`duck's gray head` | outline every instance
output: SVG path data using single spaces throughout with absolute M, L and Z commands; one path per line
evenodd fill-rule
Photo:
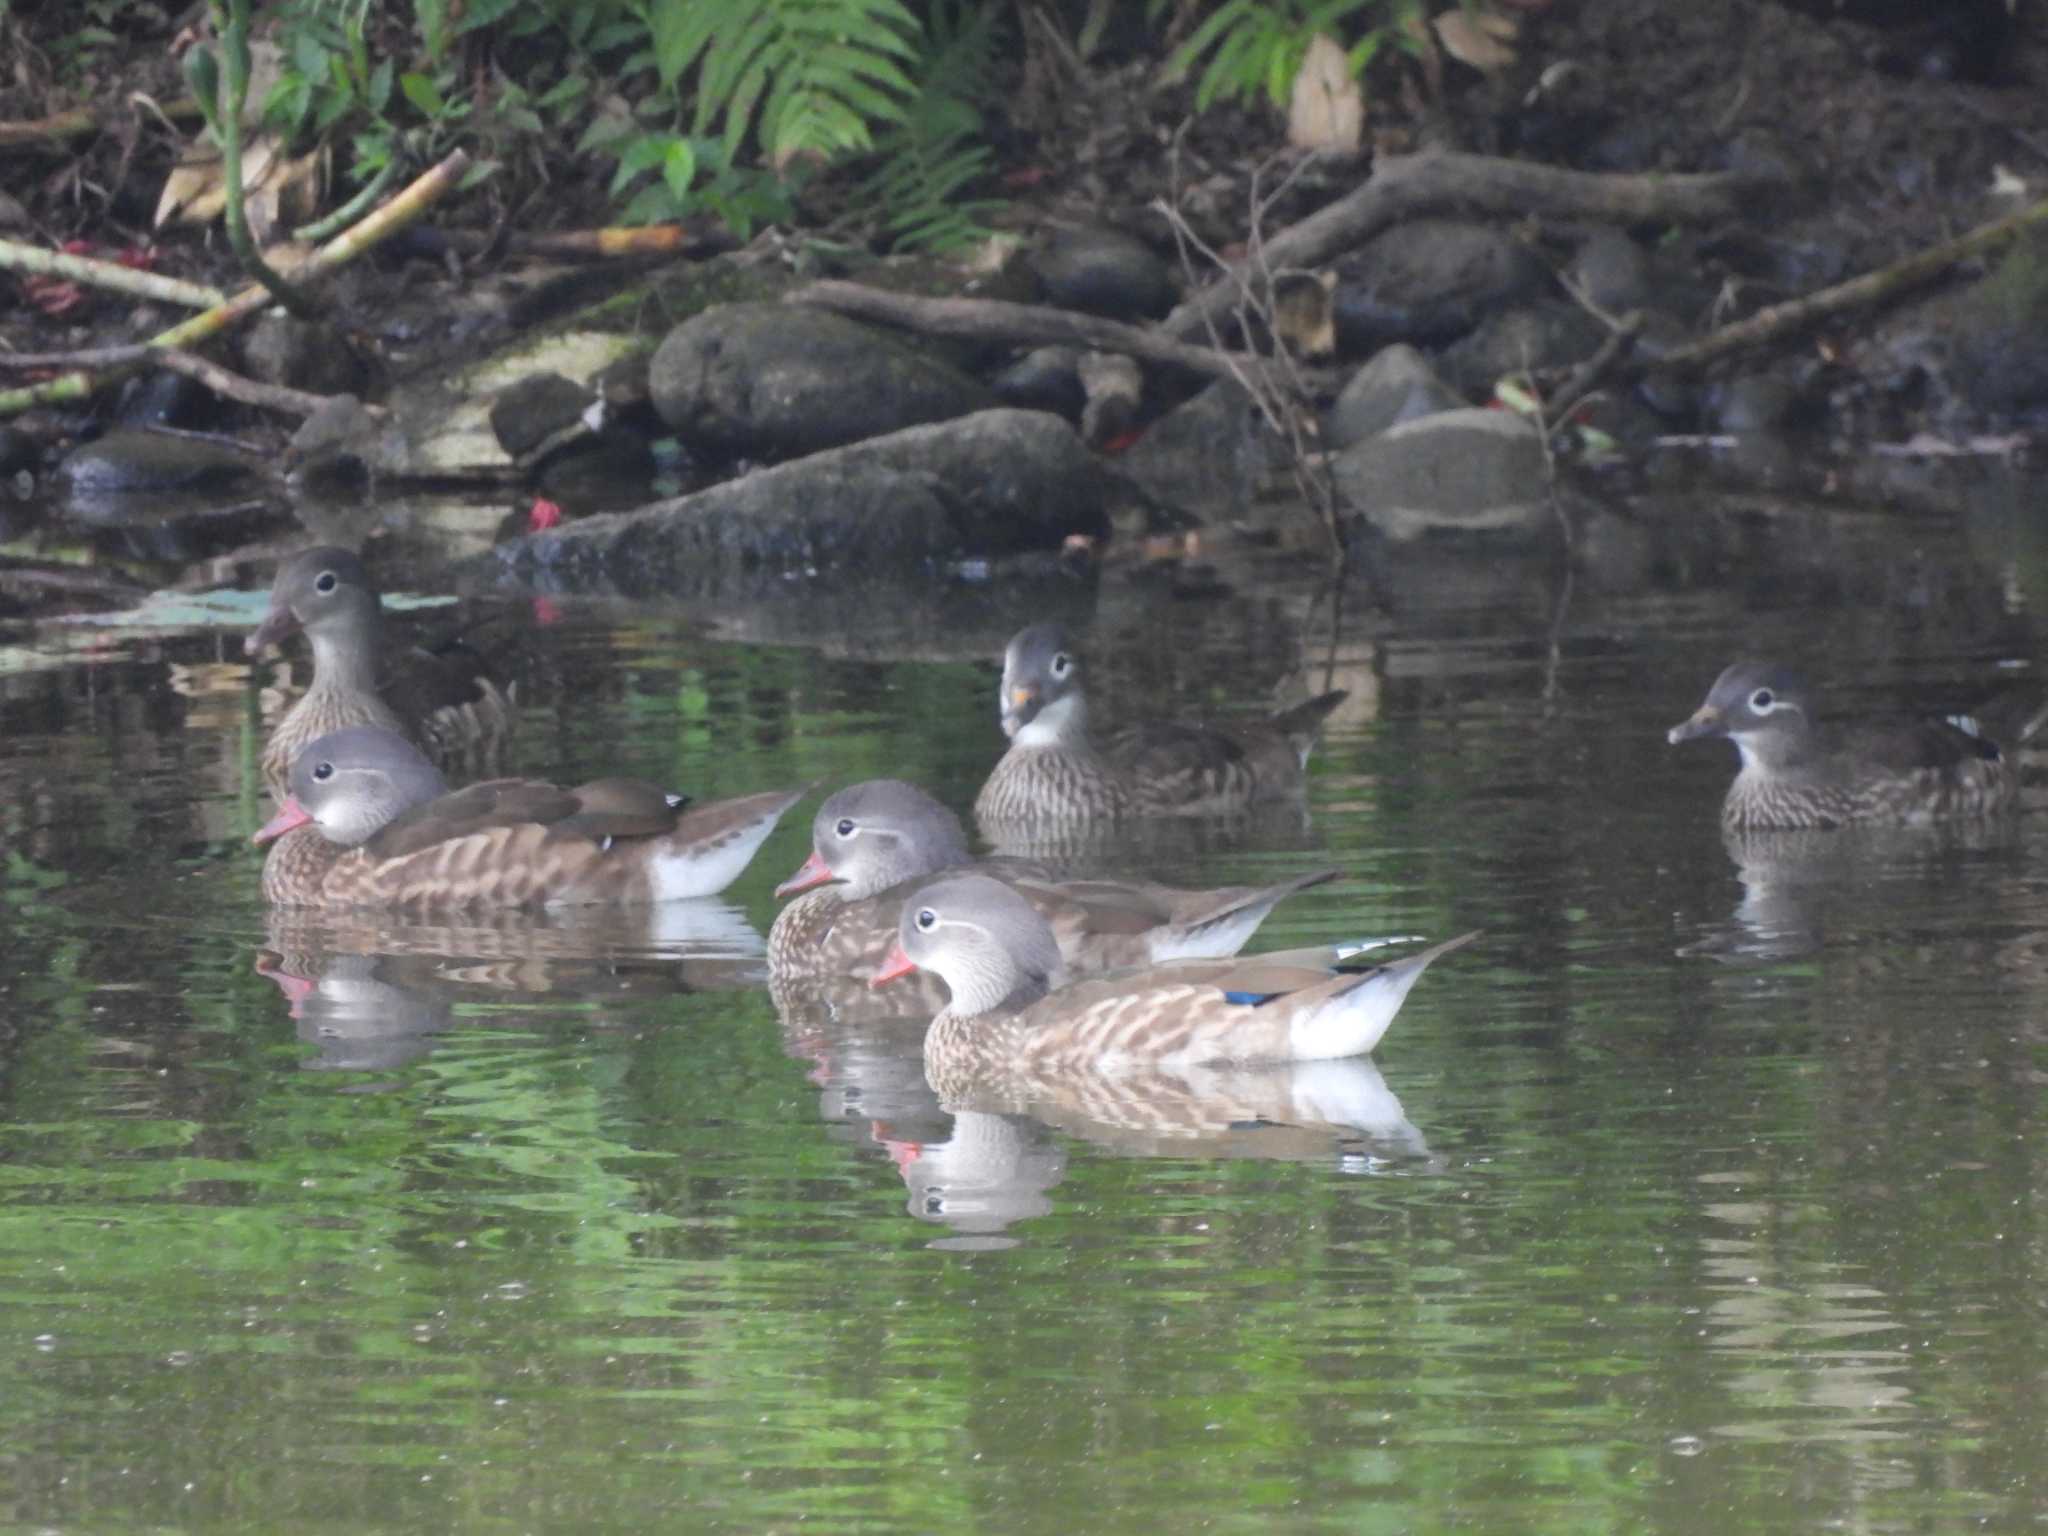
M 841 882 L 846 900 L 858 900 L 912 879 L 966 863 L 969 857 L 964 831 L 957 816 L 917 786 L 901 780 L 877 778 L 844 789 L 827 798 L 814 817 L 812 851 L 804 866 L 775 889 L 778 896 L 786 896 L 830 882 Z
M 350 848 L 362 844 L 404 812 L 448 793 L 439 771 L 413 746 L 391 731 L 375 726 L 356 726 L 332 732 L 315 739 L 296 757 L 288 780 L 289 796 L 275 818 L 255 835 L 260 844 L 301 826 L 314 824 L 328 841 Z
M 950 1013 L 965 1016 L 979 1015 L 1004 1005 L 1019 1006 L 1041 997 L 1063 979 L 1061 956 L 1050 926 L 1030 902 L 1009 886 L 981 874 L 950 876 L 917 889 L 904 903 L 895 949 L 873 979 L 874 986 L 914 969 L 928 969 L 944 980 L 951 996 Z
M 1073 738 L 1085 729 L 1085 701 L 1082 660 L 1062 625 L 1050 622 L 1029 626 L 1013 637 L 1007 646 L 999 697 L 999 712 L 1004 733 L 1022 746 L 1049 745 Z

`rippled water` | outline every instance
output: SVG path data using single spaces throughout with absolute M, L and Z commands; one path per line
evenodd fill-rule
M 1651 596 L 1561 595 L 1540 568 L 1480 581 L 1395 572 L 1385 609 L 1223 571 L 1219 591 L 1116 577 L 1053 599 L 1093 625 L 1104 707 L 1255 708 L 1294 667 L 1354 691 L 1315 763 L 1309 822 L 1148 844 L 1149 873 L 1212 884 L 1337 863 L 1348 875 L 1281 908 L 1256 947 L 1360 934 L 1487 932 L 1424 979 L 1374 1059 L 1045 1106 L 1043 1117 L 942 1113 L 920 1074 L 917 1021 L 768 995 L 758 961 L 776 883 L 806 852 L 806 806 L 727 896 L 644 926 L 270 924 L 247 847 L 261 700 L 230 635 L 121 640 L 61 666 L 0 676 L 0 1190 L 0 1525 L 15 1527 L 1132 1531 L 2013 1529 L 2048 1517 L 2043 926 L 2048 893 L 2037 804 L 2004 829 L 1724 848 L 1714 814 L 1730 758 L 1662 741 L 1738 649 L 1778 648 L 1838 682 L 1837 706 L 1966 702 L 1997 681 L 2039 686 L 2028 572 L 2010 554 L 1912 537 L 1743 588 L 1669 571 Z M 531 698 L 521 766 L 555 778 L 642 771 L 707 794 L 902 773 L 964 808 L 996 750 L 992 649 L 1047 601 L 954 589 L 923 632 L 892 595 L 870 634 L 803 635 L 801 605 L 708 635 L 688 618 L 565 602 L 525 621 Z

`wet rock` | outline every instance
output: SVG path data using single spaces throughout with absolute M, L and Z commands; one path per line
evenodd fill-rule
M 631 513 L 602 515 L 510 543 L 474 572 L 486 578 L 505 573 L 558 588 L 606 587 L 630 594 L 714 590 L 754 573 L 778 581 L 784 573 L 835 572 L 1054 548 L 1070 533 L 1101 538 L 1107 531 L 1102 474 L 1070 428 L 1049 414 L 998 409 L 834 449 Z
M 42 460 L 42 445 L 33 435 L 11 426 L 0 425 L 0 475 L 13 475 L 19 472 L 33 473 L 40 469 Z
M 1644 404 L 1666 421 L 1688 427 L 1697 419 L 1699 402 L 1697 383 L 1692 375 L 1651 367 L 1639 378 L 1635 391 Z M 1647 311 L 1634 343 L 1638 355 L 1652 361 L 1688 344 L 1694 339 L 1682 323 L 1662 311 Z
M 1848 244 L 1839 231 L 1822 229 L 1805 234 L 1768 234 L 1738 226 L 1700 243 L 1696 251 L 1701 260 L 1723 264 L 1735 274 L 1777 293 L 1797 294 L 1833 285 L 1848 275 L 1851 259 Z
M 1708 394 L 1706 405 L 1708 429 L 1718 434 L 1740 436 L 1783 431 L 1790 426 L 1801 403 L 1800 391 L 1792 381 L 1774 373 L 1752 372 L 1720 382 Z
M 529 462 L 541 455 L 558 440 L 588 432 L 584 416 L 597 401 L 598 395 L 558 373 L 544 372 L 525 376 L 499 392 L 490 405 L 489 422 L 498 443 L 515 462 Z
M 1556 522 L 1546 499 L 1546 463 L 1539 435 L 1525 420 L 1502 411 L 1464 408 L 1401 423 L 1342 452 L 1331 463 L 1337 486 L 1349 507 L 1390 540 L 1405 541 L 1433 532 L 1510 534 L 1525 538 L 1554 533 Z
M 647 439 L 634 431 L 605 431 L 580 437 L 574 444 L 545 458 L 534 481 L 542 495 L 582 511 L 624 510 L 645 504 L 655 472 L 655 458 Z
M 1324 434 L 1326 444 L 1335 451 L 1346 448 L 1403 421 L 1465 406 L 1467 401 L 1440 379 L 1420 352 L 1404 344 L 1395 344 L 1379 351 L 1352 376 L 1329 411 Z
M 1996 270 L 1967 289 L 1942 294 L 1886 319 L 1869 342 L 1855 351 L 1858 364 L 1885 390 L 1899 399 L 1916 401 L 1928 424 L 1948 430 L 1973 430 L 1984 425 L 2048 419 L 2048 236 L 2016 241 Z
M 604 428 L 637 431 L 648 437 L 661 435 L 662 425 L 653 405 L 649 384 L 650 352 L 638 351 L 620 358 L 600 371 L 590 382 L 604 402 Z
M 332 479 L 338 483 L 359 485 L 375 474 L 403 472 L 410 456 L 406 436 L 390 411 L 366 405 L 351 394 L 330 397 L 303 422 L 286 447 L 285 469 L 297 480 Z
M 996 400 L 980 383 L 931 358 L 895 335 L 820 309 L 796 305 L 745 303 L 713 307 L 671 331 L 650 362 L 649 390 L 662 419 L 693 445 L 736 456 L 792 457 L 988 408 Z
M 1125 476 L 1155 501 L 1208 521 L 1242 517 L 1274 457 L 1264 420 L 1248 392 L 1233 380 L 1220 380 L 1153 423 L 1120 462 Z
M 1456 388 L 1472 398 L 1490 398 L 1496 380 L 1547 368 L 1574 365 L 1594 353 L 1606 338 L 1602 325 L 1576 305 L 1562 302 L 1547 302 L 1506 310 L 1489 318 L 1476 332 L 1446 349 L 1437 357 L 1438 370 Z
M 117 430 L 69 452 L 56 471 L 58 487 L 69 499 L 81 499 L 181 491 L 227 496 L 248 494 L 261 483 L 257 461 L 218 444 L 191 438 L 151 432 Z
M 1078 226 L 1051 230 L 1027 259 L 1048 304 L 1124 320 L 1159 318 L 1175 303 L 1175 289 L 1167 264 L 1143 242 L 1119 230 L 1096 226 Z
M 991 379 L 991 387 L 1002 403 L 1019 408 L 1049 411 L 1077 422 L 1086 401 L 1079 376 L 1080 352 L 1072 347 L 1048 346 L 1035 349 L 1009 364 Z
M 1365 355 L 1395 341 L 1438 347 L 1473 330 L 1486 316 L 1539 291 L 1548 276 L 1533 256 L 1504 234 L 1484 224 L 1442 219 L 1419 219 L 1402 223 L 1380 234 L 1338 265 L 1334 304 L 1338 348 L 1347 355 Z
M 1576 251 L 1565 273 L 1569 281 L 1589 302 L 1616 318 L 1649 302 L 1651 261 L 1647 253 L 1622 230 L 1602 225 L 1591 231 Z
M 242 345 L 245 370 L 257 380 L 318 394 L 363 393 L 368 380 L 368 371 L 346 335 L 334 327 L 306 321 L 280 310 L 270 310 L 255 319 Z
M 121 425 L 138 428 L 161 425 L 195 429 L 212 425 L 219 403 L 213 392 L 194 378 L 157 368 L 129 382 L 122 390 L 116 416 Z

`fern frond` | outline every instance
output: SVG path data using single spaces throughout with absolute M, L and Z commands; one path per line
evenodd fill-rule
M 989 174 L 994 158 L 983 137 L 983 121 L 977 103 L 990 95 L 999 36 L 994 9 L 967 0 L 942 0 L 933 6 L 915 94 L 906 102 L 902 119 L 877 136 L 878 169 L 861 185 L 860 194 L 878 210 L 878 224 L 898 247 L 943 250 L 965 246 L 987 235 L 982 220 L 1001 204 L 964 195 Z

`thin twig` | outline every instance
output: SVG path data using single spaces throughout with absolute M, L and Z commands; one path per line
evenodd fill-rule
M 1237 328 L 1248 339 L 1262 330 L 1275 346 L 1271 357 L 1227 352 L 1218 327 L 1216 306 L 1203 306 L 1198 317 L 1216 355 L 1231 359 L 1230 376 L 1243 387 L 1271 431 L 1288 445 L 1290 471 L 1299 494 L 1319 515 L 1329 542 L 1333 569 L 1341 575 L 1348 563 L 1337 492 L 1304 424 L 1311 419 L 1310 392 L 1292 355 L 1279 338 L 1271 307 L 1272 275 L 1263 234 L 1265 215 L 1301 169 L 1298 162 L 1269 196 L 1259 194 L 1265 166 L 1254 167 L 1245 262 L 1239 268 L 1227 263 L 1194 232 L 1177 206 L 1184 125 L 1173 137 L 1169 184 L 1174 200 L 1158 199 L 1153 205 L 1169 223 L 1183 268 L 1192 279 L 1198 275 L 1191 250 L 1224 274 L 1225 290 L 1233 294 Z M 1248 272 L 1257 278 L 1256 286 L 1245 279 Z

